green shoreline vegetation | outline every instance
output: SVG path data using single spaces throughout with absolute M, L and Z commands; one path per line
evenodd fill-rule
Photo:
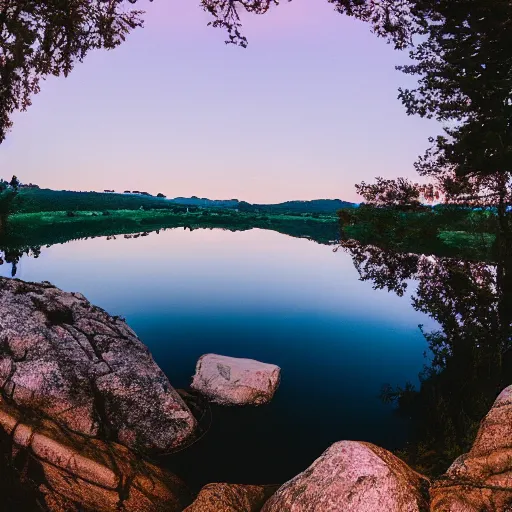
M 293 201 L 276 205 L 254 205 L 236 200 L 219 201 L 196 197 L 167 199 L 160 193 L 158 198 L 145 193 L 113 193 L 58 191 L 35 188 L 19 188 L 9 204 L 9 210 L 5 217 L 0 234 L 0 250 L 11 253 L 29 248 L 47 246 L 76 239 L 148 232 L 167 228 L 210 229 L 245 230 L 255 228 L 274 230 L 294 237 L 311 238 L 322 244 L 332 244 L 339 236 L 336 212 L 339 205 L 351 205 L 339 200 Z
M 171 200 L 147 195 L 110 193 L 58 191 L 34 188 L 20 190 L 13 203 L 11 212 L 0 236 L 0 250 L 12 254 L 77 239 L 144 233 L 170 228 L 199 229 L 223 229 L 233 231 L 260 229 L 271 230 L 290 236 L 309 239 L 320 244 L 335 245 L 341 240 L 354 239 L 362 243 L 371 244 L 401 252 L 419 252 L 441 256 L 456 256 L 475 260 L 492 261 L 496 227 L 496 214 L 492 211 L 441 205 L 423 208 L 418 211 L 403 211 L 390 207 L 358 206 L 338 200 L 292 201 L 278 205 L 253 205 L 239 200 L 217 201 L 196 198 Z M 197 201 L 201 201 L 208 206 L 197 206 Z M 338 204 L 350 205 L 337 210 Z
M 377 207 L 363 204 L 358 209 L 343 209 L 338 212 L 343 240 L 354 239 L 361 243 L 399 252 L 419 253 L 450 257 L 457 257 L 473 261 L 494 261 L 496 256 L 495 250 L 497 227 L 497 213 L 491 209 L 479 209 L 442 205 L 421 208 L 417 211 L 405 211 L 392 207 Z

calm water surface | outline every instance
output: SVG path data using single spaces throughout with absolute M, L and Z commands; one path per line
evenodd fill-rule
M 407 380 L 417 384 L 427 346 L 417 324 L 433 325 L 429 317 L 413 310 L 407 293 L 402 299 L 391 293 L 373 290 L 369 282 L 361 282 L 349 255 L 333 248 L 263 230 L 240 232 L 174 229 L 135 239 L 90 239 L 44 248 L 39 258 L 21 258 L 16 276 L 27 281 L 49 281 L 66 291 L 78 291 L 111 314 L 122 315 L 150 349 L 155 359 L 177 389 L 189 387 L 197 359 L 206 353 L 252 358 L 282 367 L 281 385 L 271 404 L 257 408 L 212 408 L 212 427 L 198 443 L 164 462 L 196 485 L 216 480 L 246 483 L 280 483 L 303 470 L 333 442 L 344 439 L 367 440 L 390 449 L 401 447 L 408 437 L 408 419 L 397 415 L 391 406 L 383 404 L 378 397 L 382 384 L 403 385 Z M 0 273 L 10 275 L 6 264 Z

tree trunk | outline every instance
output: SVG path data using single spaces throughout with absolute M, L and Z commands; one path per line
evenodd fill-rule
M 500 344 L 500 354 L 510 348 L 510 342 L 512 331 L 512 234 L 510 231 L 510 212 L 507 212 L 507 200 L 508 196 L 507 184 L 504 177 L 501 177 L 499 185 L 498 224 L 498 228 L 496 236 L 496 255 L 497 260 L 496 275 L 496 290 L 498 301 L 499 333 L 497 342 Z
M 0 235 L 6 234 L 5 233 L 7 224 L 7 220 L 8 216 L 7 214 L 0 213 Z

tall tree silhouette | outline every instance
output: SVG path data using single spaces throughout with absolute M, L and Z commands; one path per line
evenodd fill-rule
M 456 0 L 452 1 L 423 2 L 432 8 L 424 10 L 425 17 L 417 21 L 423 25 L 424 39 L 409 52 L 414 64 L 399 67 L 403 72 L 418 77 L 418 86 L 414 89 L 401 89 L 399 97 L 410 114 L 437 119 L 445 124 L 445 134 L 431 140 L 432 146 L 415 165 L 420 174 L 432 179 L 449 200 L 465 204 L 496 205 L 504 215 L 512 200 L 511 178 L 512 172 L 512 4 L 507 0 Z
M 362 280 L 372 282 L 375 289 L 387 289 L 402 296 L 412 287 L 410 298 L 414 308 L 428 315 L 438 323 L 440 329 L 423 332 L 429 348 L 428 361 L 420 377 L 421 387 L 417 391 L 409 384 L 396 389 L 384 385 L 383 398 L 398 401 L 399 410 L 413 418 L 415 434 L 411 443 L 401 454 L 407 461 L 418 469 L 433 476 L 443 473 L 456 457 L 468 450 L 475 436 L 478 425 L 497 395 L 512 379 L 512 260 L 498 259 L 493 263 L 469 261 L 456 258 L 445 258 L 400 252 L 349 240 L 342 242 L 342 249 L 350 254 Z

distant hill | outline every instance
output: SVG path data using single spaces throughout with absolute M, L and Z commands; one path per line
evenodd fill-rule
M 206 198 L 193 197 L 189 198 L 180 197 L 168 200 L 178 204 L 205 207 L 212 207 L 235 208 L 246 212 L 285 213 L 322 213 L 326 214 L 333 213 L 342 208 L 357 207 L 355 203 L 348 202 L 337 199 L 321 199 L 305 201 L 297 200 L 274 204 L 253 204 L 236 199 L 224 200 L 214 200 Z
M 251 204 L 237 199 L 215 200 L 193 196 L 191 198 L 179 197 L 172 199 L 152 196 L 146 192 L 138 193 L 134 192 L 116 193 L 110 191 L 102 192 L 89 192 L 59 191 L 47 189 L 29 188 L 22 188 L 16 200 L 16 211 L 23 213 L 48 212 L 55 211 L 88 211 L 152 209 L 173 209 L 183 207 L 235 209 L 246 212 L 284 214 L 306 213 L 333 214 L 341 208 L 356 207 L 356 204 L 336 199 L 322 199 L 307 201 L 289 201 L 277 204 Z
M 252 211 L 276 213 L 321 213 L 325 214 L 334 213 L 342 208 L 352 208 L 358 206 L 354 203 L 348 202 L 337 199 L 315 199 L 317 200 L 302 201 L 298 200 L 285 202 L 276 204 L 250 204 L 242 201 L 239 205 L 239 209 L 245 211 Z
M 172 209 L 175 205 L 170 204 L 165 198 L 134 194 L 120 194 L 116 193 L 61 191 L 46 189 L 21 189 L 16 199 L 15 210 L 21 213 L 29 213 L 59 211 L 93 211 L 116 210 L 134 210 L 142 208 L 167 208 Z
M 233 208 L 237 208 L 239 203 L 238 199 L 222 200 L 213 200 L 206 198 L 199 198 L 194 196 L 190 198 L 178 197 L 173 199 L 169 199 L 169 201 L 178 204 L 195 206 L 204 207 L 214 207 Z

